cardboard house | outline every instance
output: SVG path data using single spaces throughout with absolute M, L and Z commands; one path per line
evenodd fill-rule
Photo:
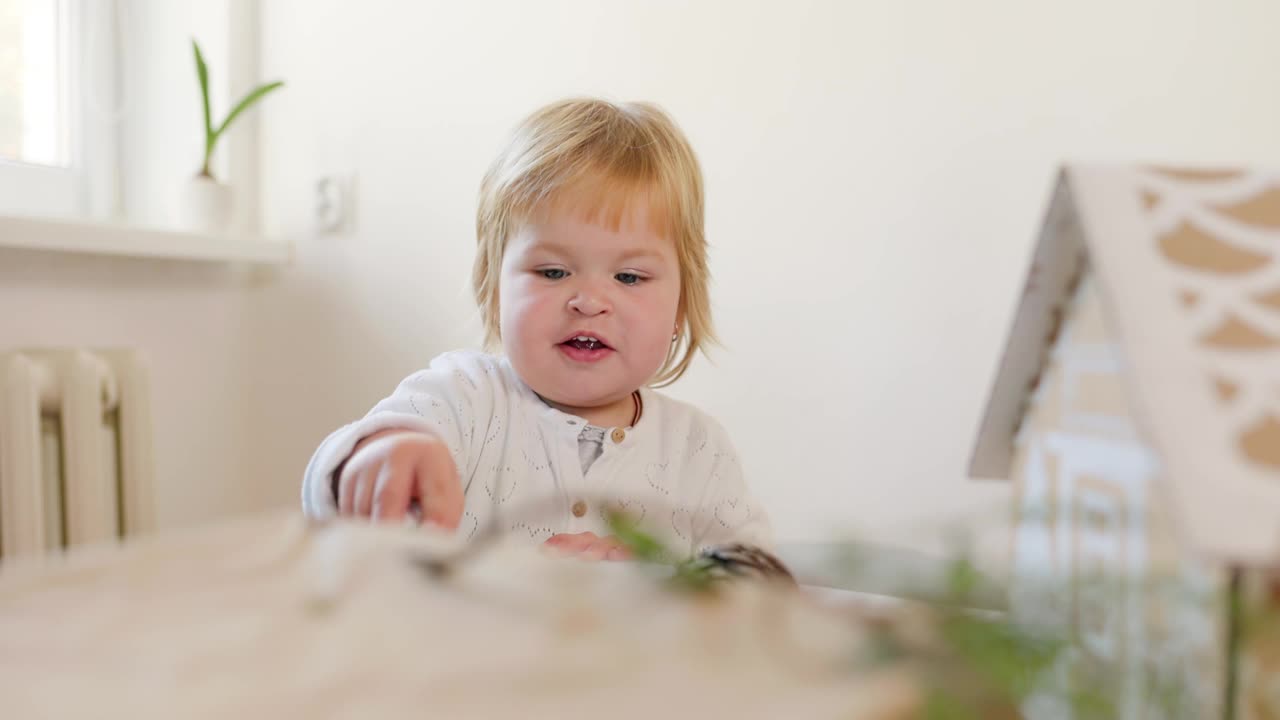
M 1088 686 L 1114 699 L 1117 717 L 1221 717 L 1280 718 L 1280 671 L 1269 671 L 1271 653 L 1240 638 L 1225 590 L 1231 587 L 1264 587 L 1280 562 L 1280 174 L 1240 170 L 1068 166 L 1059 175 L 976 441 L 970 468 L 972 477 L 1008 479 L 1015 484 L 1017 521 L 1014 529 L 1011 606 L 1016 614 L 1066 624 L 1080 650 L 1061 672 L 1062 682 Z M 1177 692 L 1176 715 L 1156 705 L 1162 690 Z

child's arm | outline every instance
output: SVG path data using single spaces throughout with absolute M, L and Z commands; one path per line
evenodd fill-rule
M 340 494 L 335 493 L 338 470 L 346 471 L 344 464 L 356 459 L 357 445 L 373 446 L 385 434 L 394 431 L 409 431 L 435 439 L 447 452 L 463 482 L 471 476 L 470 460 L 478 455 L 477 445 L 486 434 L 487 424 L 495 409 L 495 369 L 487 363 L 488 357 L 473 353 L 448 353 L 435 359 L 429 367 L 403 380 L 391 396 L 378 403 L 365 417 L 334 432 L 323 441 L 309 462 L 302 484 L 302 501 L 304 512 L 313 518 L 326 518 L 338 514 Z

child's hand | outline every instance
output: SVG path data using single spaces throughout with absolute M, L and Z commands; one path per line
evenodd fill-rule
M 613 561 L 628 560 L 632 558 L 632 552 L 614 536 L 600 537 L 590 532 L 554 535 L 544 542 L 544 547 L 551 549 L 559 554 L 576 557 L 585 560 L 609 560 Z
M 424 433 L 399 429 L 391 429 L 370 435 L 358 444 L 340 471 L 337 496 L 339 512 L 344 516 L 369 517 L 376 521 L 402 522 L 414 500 L 421 504 L 423 520 L 450 530 L 456 529 L 463 514 L 464 496 L 455 465 L 446 445 L 436 437 Z

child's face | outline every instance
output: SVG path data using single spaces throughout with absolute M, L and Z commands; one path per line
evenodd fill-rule
M 623 401 L 657 372 L 668 354 L 676 324 L 680 292 L 679 268 L 673 239 L 650 228 L 642 206 L 626 216 L 615 231 L 571 211 L 553 211 L 540 221 L 528 223 L 510 239 L 504 253 L 499 289 L 500 327 L 504 349 L 519 376 L 544 399 L 570 410 L 597 408 Z

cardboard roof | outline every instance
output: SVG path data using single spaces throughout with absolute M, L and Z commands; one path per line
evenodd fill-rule
M 1060 173 L 979 432 L 969 470 L 974 477 L 1009 477 L 1015 434 L 1045 361 L 1065 304 L 1082 272 L 1093 272 L 1111 332 L 1123 353 L 1130 405 L 1143 438 L 1159 455 L 1181 525 L 1195 548 L 1223 560 L 1254 565 L 1280 563 L 1280 174 L 1245 170 L 1185 170 L 1145 167 L 1066 166 Z

